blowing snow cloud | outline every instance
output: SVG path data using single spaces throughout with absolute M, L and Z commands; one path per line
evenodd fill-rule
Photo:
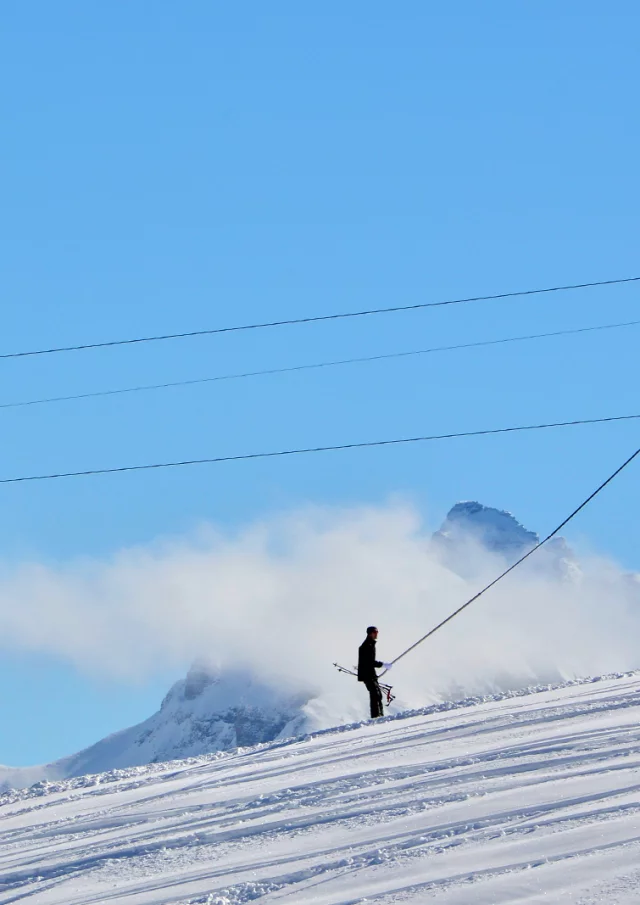
M 255 524 L 231 536 L 209 527 L 185 539 L 124 550 L 107 560 L 81 560 L 54 567 L 31 562 L 0 569 L 0 638 L 6 648 L 52 653 L 87 671 L 133 680 L 202 656 L 223 668 L 248 668 L 265 679 L 276 676 L 338 694 L 345 692 L 344 678 L 333 676 L 331 661 L 351 664 L 367 623 L 380 625 L 379 652 L 390 660 L 499 572 L 510 552 L 487 541 L 488 536 L 448 522 L 436 542 L 416 511 L 403 504 L 353 509 L 307 509 Z M 640 666 L 640 584 L 613 563 L 591 556 L 575 565 L 562 545 L 517 571 L 397 666 L 395 680 L 405 688 L 403 703 L 415 706 L 449 696 Z

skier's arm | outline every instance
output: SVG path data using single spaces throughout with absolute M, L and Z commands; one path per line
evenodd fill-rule
M 375 668 L 380 668 L 384 665 L 382 661 L 374 661 L 374 664 Z

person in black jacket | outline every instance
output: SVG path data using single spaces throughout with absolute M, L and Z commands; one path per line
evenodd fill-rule
M 387 669 L 391 668 L 391 664 L 376 660 L 376 643 L 378 635 L 378 628 L 370 625 L 367 629 L 367 636 L 359 649 L 357 679 L 365 684 L 370 696 L 370 706 L 371 718 L 377 718 L 383 716 L 383 707 L 382 694 L 375 669 L 383 666 Z

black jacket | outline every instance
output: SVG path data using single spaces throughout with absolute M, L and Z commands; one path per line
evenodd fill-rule
M 383 663 L 375 659 L 376 647 L 376 641 L 368 635 L 365 640 L 359 648 L 358 667 L 358 681 L 366 682 L 372 679 L 376 681 L 377 677 L 375 672 L 375 668 L 383 667 Z

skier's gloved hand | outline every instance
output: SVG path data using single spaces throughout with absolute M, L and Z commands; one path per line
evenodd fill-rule
M 391 669 L 393 665 L 391 662 L 383 662 L 383 666 L 386 671 L 387 669 L 387 671 Z

